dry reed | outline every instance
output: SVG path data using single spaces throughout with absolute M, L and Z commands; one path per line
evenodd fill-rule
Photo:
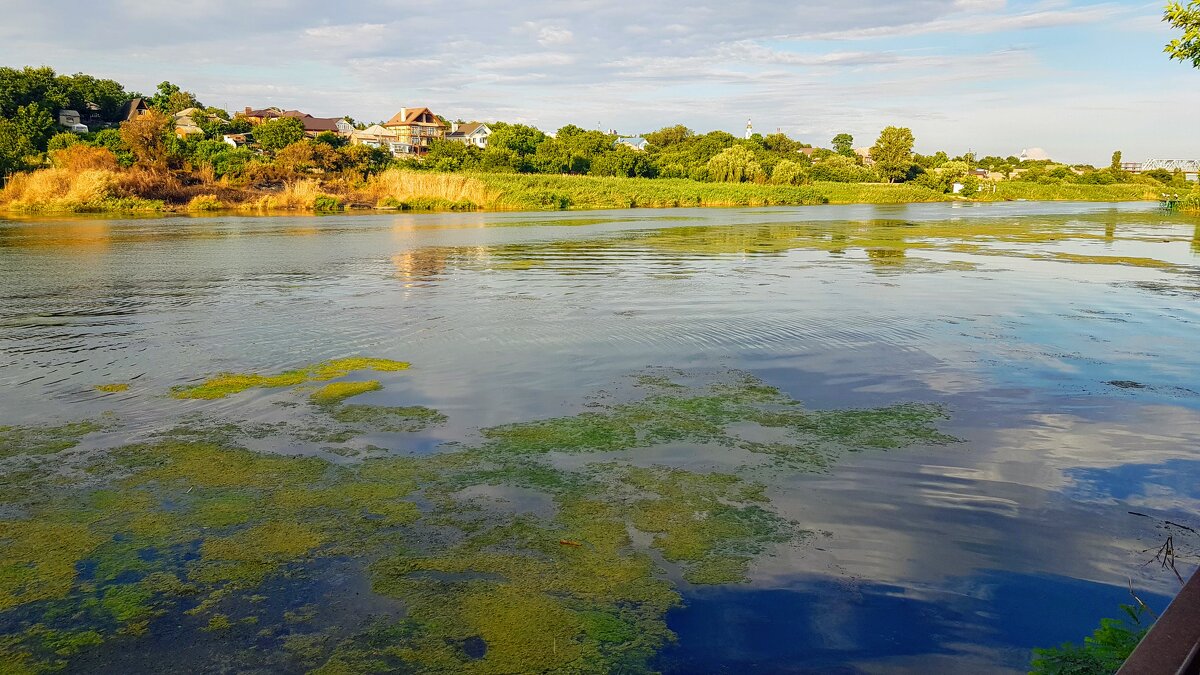
M 493 208 L 498 205 L 502 194 L 500 190 L 490 187 L 476 178 L 459 174 L 427 173 L 391 169 L 370 178 L 364 190 L 366 196 L 376 202 L 390 198 L 400 203 L 441 201 L 454 204 L 469 203 L 479 208 Z

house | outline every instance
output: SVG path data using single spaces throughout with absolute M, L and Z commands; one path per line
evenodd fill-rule
M 354 129 L 352 125 L 343 118 L 319 118 L 297 110 L 282 111 L 277 108 L 254 109 L 246 107 L 242 115 L 254 126 L 266 121 L 288 117 L 299 119 L 304 125 L 304 129 L 307 136 L 312 137 L 327 132 L 349 136 Z
M 251 125 L 256 125 L 268 120 L 275 119 L 283 116 L 283 112 L 277 108 L 253 109 L 247 106 L 244 110 L 243 115 Z
M 226 134 L 222 136 L 222 142 L 235 148 L 244 147 L 253 142 L 253 135 L 248 133 L 243 134 Z
M 637 151 L 644 151 L 649 143 L 644 138 L 640 137 L 619 137 L 615 141 L 615 145 L 622 145 Z
M 803 154 L 810 159 L 812 159 L 815 152 L 818 148 L 810 147 L 799 148 L 799 152 Z
M 396 133 L 401 152 L 398 154 L 411 154 L 420 155 L 426 153 L 434 140 L 444 140 L 449 127 L 426 107 L 403 108 L 382 126 Z
M 853 152 L 860 158 L 862 159 L 863 166 L 870 167 L 875 165 L 875 160 L 871 158 L 871 147 L 861 147 L 859 148 L 853 148 Z
M 118 115 L 118 121 L 129 121 L 146 114 L 150 113 L 150 108 L 143 98 L 137 98 L 127 101 Z
M 81 123 L 80 114 L 74 110 L 60 110 L 58 116 L 58 124 L 64 127 L 75 133 L 86 134 L 90 130 L 87 126 Z
M 399 133 L 376 124 L 361 130 L 355 130 L 350 134 L 351 144 L 385 149 L 397 156 L 407 152 L 399 140 Z
M 466 123 L 454 122 L 445 137 L 448 140 L 453 140 L 480 148 L 486 148 L 488 138 L 493 131 L 485 123 L 477 122 L 470 122 Z
M 182 110 L 175 115 L 175 132 L 177 137 L 184 139 L 190 136 L 199 135 L 204 135 L 204 131 L 199 125 L 200 122 L 210 120 L 213 116 L 205 111 L 195 107 Z

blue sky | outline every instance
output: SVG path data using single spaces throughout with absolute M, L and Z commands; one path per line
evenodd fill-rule
M 1157 157 L 1200 158 L 1200 70 L 1167 59 L 1161 48 L 1172 36 L 1157 2 L 922 0 L 834 4 L 815 0 L 669 3 L 657 0 L 623 4 L 593 0 L 534 0 L 508 6 L 470 0 L 450 4 L 419 0 L 361 0 L 348 4 L 301 0 L 194 0 L 186 4 L 109 0 L 4 0 L 6 20 L 0 27 L 0 64 L 49 65 L 63 72 L 81 71 L 112 78 L 145 92 L 165 78 L 193 91 L 206 103 L 232 109 L 277 105 L 323 116 L 348 115 L 365 122 L 389 118 L 401 106 L 426 105 L 448 118 L 521 121 L 550 131 L 568 122 L 635 134 L 678 122 L 700 131 L 723 129 L 740 134 L 750 117 L 759 132 L 781 131 L 820 145 L 842 130 L 854 134 L 857 145 L 870 145 L 881 128 L 891 124 L 912 127 L 919 151 L 1010 155 L 1037 146 L 1061 161 L 1106 164 L 1112 150 L 1121 149 L 1128 161 Z

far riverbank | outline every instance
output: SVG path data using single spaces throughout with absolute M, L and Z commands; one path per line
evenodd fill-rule
M 372 177 L 360 185 L 312 179 L 257 186 L 241 186 L 220 181 L 190 185 L 179 184 L 168 175 L 160 177 L 124 171 L 86 171 L 69 175 L 58 169 L 44 169 L 12 182 L 0 195 L 0 212 L 16 215 L 76 213 L 187 213 L 197 215 L 229 211 L 259 213 L 331 212 L 362 210 L 438 212 L 457 211 L 539 211 L 638 208 L 787 206 L 830 204 L 893 204 L 954 201 L 1084 201 L 1107 202 L 1158 200 L 1159 192 L 1146 184 L 1048 184 L 1014 181 L 986 182 L 976 196 L 962 197 L 911 184 L 817 182 L 798 186 L 745 183 L 720 183 L 675 179 L 611 178 L 563 175 L 437 173 L 391 170 Z

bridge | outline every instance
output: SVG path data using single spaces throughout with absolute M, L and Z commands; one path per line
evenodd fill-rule
M 1187 174 L 1195 174 L 1200 173 L 1200 160 L 1166 159 L 1151 159 L 1141 163 L 1140 171 L 1144 172 L 1156 169 L 1164 169 L 1171 172 L 1179 170 Z

